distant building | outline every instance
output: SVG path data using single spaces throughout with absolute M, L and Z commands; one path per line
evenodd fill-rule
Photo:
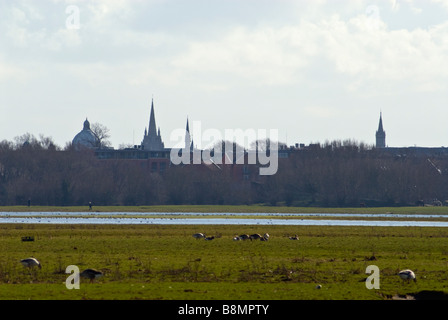
M 83 130 L 76 135 L 72 141 L 72 145 L 77 149 L 88 148 L 92 149 L 93 148 L 97 148 L 99 144 L 99 142 L 97 138 L 90 128 L 90 122 L 86 119 L 83 125 Z
M 382 114 L 380 112 L 380 117 L 378 129 L 376 132 L 376 148 L 385 148 L 386 146 L 386 134 L 383 128 L 382 118 Z

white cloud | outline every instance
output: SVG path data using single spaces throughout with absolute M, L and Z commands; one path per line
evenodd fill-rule
M 264 84 L 278 85 L 289 83 L 294 80 L 296 72 L 307 65 L 307 60 L 319 49 L 316 45 L 302 29 L 295 27 L 284 27 L 277 29 L 270 27 L 263 27 L 253 30 L 239 27 L 231 30 L 220 39 L 215 41 L 195 42 L 190 44 L 189 50 L 173 60 L 173 66 L 188 72 L 196 70 L 218 74 L 229 74 L 257 85 Z
M 372 80 L 383 85 L 401 83 L 405 81 L 415 89 L 425 90 L 438 88 L 437 82 L 448 77 L 448 69 L 441 67 L 448 64 L 448 23 L 427 29 L 401 30 L 389 30 L 386 24 L 380 19 L 376 20 L 369 16 L 363 14 L 346 21 L 336 15 L 317 23 L 302 20 L 300 24 L 277 28 L 261 27 L 254 29 L 234 28 L 219 40 L 191 43 L 189 50 L 174 60 L 173 65 L 187 72 L 200 71 L 204 73 L 225 74 L 233 76 L 235 80 L 249 81 L 253 84 L 277 85 L 305 81 L 299 74 L 305 72 L 308 77 L 313 77 L 310 66 L 321 61 L 330 61 L 334 69 L 328 71 L 327 75 L 344 74 L 352 78 L 347 88 L 353 88 L 353 84 L 361 84 Z
M 76 101 L 72 101 L 71 112 L 79 112 L 78 105 L 89 112 L 101 117 L 100 108 L 105 108 L 103 122 L 112 128 L 123 128 L 122 122 L 114 123 L 123 106 L 138 106 L 153 93 L 171 103 L 166 119 L 171 119 L 172 113 L 195 112 L 213 125 L 215 118 L 224 125 L 275 126 L 277 120 L 263 115 L 270 114 L 273 104 L 283 116 L 279 127 L 289 122 L 288 136 L 292 138 L 297 127 L 297 118 L 322 119 L 328 125 L 321 125 L 319 132 L 313 131 L 314 123 L 307 123 L 307 130 L 301 131 L 314 138 L 317 134 L 331 138 L 330 129 L 332 123 L 348 121 L 354 124 L 366 109 L 380 108 L 378 101 L 398 114 L 420 101 L 429 101 L 443 112 L 448 73 L 448 27 L 442 6 L 448 8 L 448 0 L 396 0 L 378 1 L 354 0 L 339 2 L 328 0 L 276 1 L 269 5 L 267 0 L 249 0 L 240 6 L 236 0 L 192 1 L 187 5 L 181 0 L 154 0 L 148 3 L 135 0 L 103 0 L 91 1 L 57 0 L 42 2 L 21 0 L 7 5 L 0 2 L 0 31 L 4 36 L 1 41 L 0 80 L 10 88 L 2 97 L 4 105 L 17 101 L 17 93 L 32 88 L 42 105 L 40 112 L 62 117 L 52 122 L 62 123 L 70 117 L 50 111 L 67 104 L 67 94 L 76 88 Z M 70 30 L 65 27 L 67 15 L 65 9 L 70 4 L 80 8 L 80 29 Z M 229 114 L 243 113 L 246 120 L 225 119 L 228 115 L 218 115 L 213 108 L 226 108 Z M 34 112 L 34 98 L 18 103 Z M 433 10 L 440 12 L 436 20 L 430 19 Z M 406 99 L 407 108 L 403 107 L 402 99 Z M 113 104 L 116 111 L 107 110 Z M 124 141 L 114 132 L 120 142 Z
M 430 2 L 442 5 L 442 6 L 448 10 L 448 0 L 430 0 Z

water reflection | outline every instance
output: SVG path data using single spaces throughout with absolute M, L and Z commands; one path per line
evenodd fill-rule
M 404 214 L 382 213 L 369 214 L 363 213 L 266 213 L 262 212 L 258 213 L 238 213 L 216 212 L 205 212 L 201 213 L 195 212 L 97 212 L 89 211 L 87 212 L 0 212 L 0 217 L 13 217 L 17 216 L 36 217 L 42 216 L 46 217 L 81 216 L 87 216 L 91 217 L 102 216 L 171 216 L 233 216 L 267 216 L 290 217 L 363 217 L 394 218 L 448 218 L 448 214 Z
M 354 220 L 332 219 L 303 219 L 299 218 L 279 219 L 272 218 L 273 213 L 149 213 L 127 212 L 31 212 L 27 213 L 21 212 L 0 212 L 0 223 L 20 223 L 43 224 L 145 224 L 149 225 L 154 224 L 162 224 L 209 225 L 294 225 L 341 226 L 393 226 L 442 227 L 448 227 L 448 221 L 415 221 L 393 220 L 362 220 L 358 219 Z M 275 215 L 281 217 L 292 217 L 296 216 L 305 217 L 353 217 L 422 218 L 447 218 L 447 215 L 414 215 L 392 214 L 331 214 L 327 213 L 295 214 L 280 213 Z M 270 218 L 232 218 L 235 216 L 270 216 Z M 193 218 L 196 216 L 203 216 L 206 218 Z M 182 216 L 181 218 L 173 216 Z

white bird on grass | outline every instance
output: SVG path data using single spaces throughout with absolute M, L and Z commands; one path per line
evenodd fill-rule
M 21 264 L 25 267 L 30 268 L 36 267 L 36 266 L 40 269 L 41 269 L 41 265 L 39 261 L 35 258 L 33 257 L 29 257 L 31 258 L 28 258 L 20 260 Z
M 407 269 L 399 272 L 398 274 L 402 280 L 407 280 L 408 284 L 412 279 L 415 283 L 417 281 L 416 278 L 415 274 L 412 270 L 408 269 Z

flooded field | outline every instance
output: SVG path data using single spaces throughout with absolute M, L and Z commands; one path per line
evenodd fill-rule
M 294 225 L 301 226 L 305 225 L 324 226 L 366 226 L 441 227 L 448 227 L 448 215 L 438 214 L 388 214 L 324 213 L 302 213 L 298 214 L 282 213 L 233 213 L 211 212 L 207 213 L 187 212 L 153 213 L 149 212 L 0 212 L 0 223 L 60 224 L 158 224 L 211 225 Z

